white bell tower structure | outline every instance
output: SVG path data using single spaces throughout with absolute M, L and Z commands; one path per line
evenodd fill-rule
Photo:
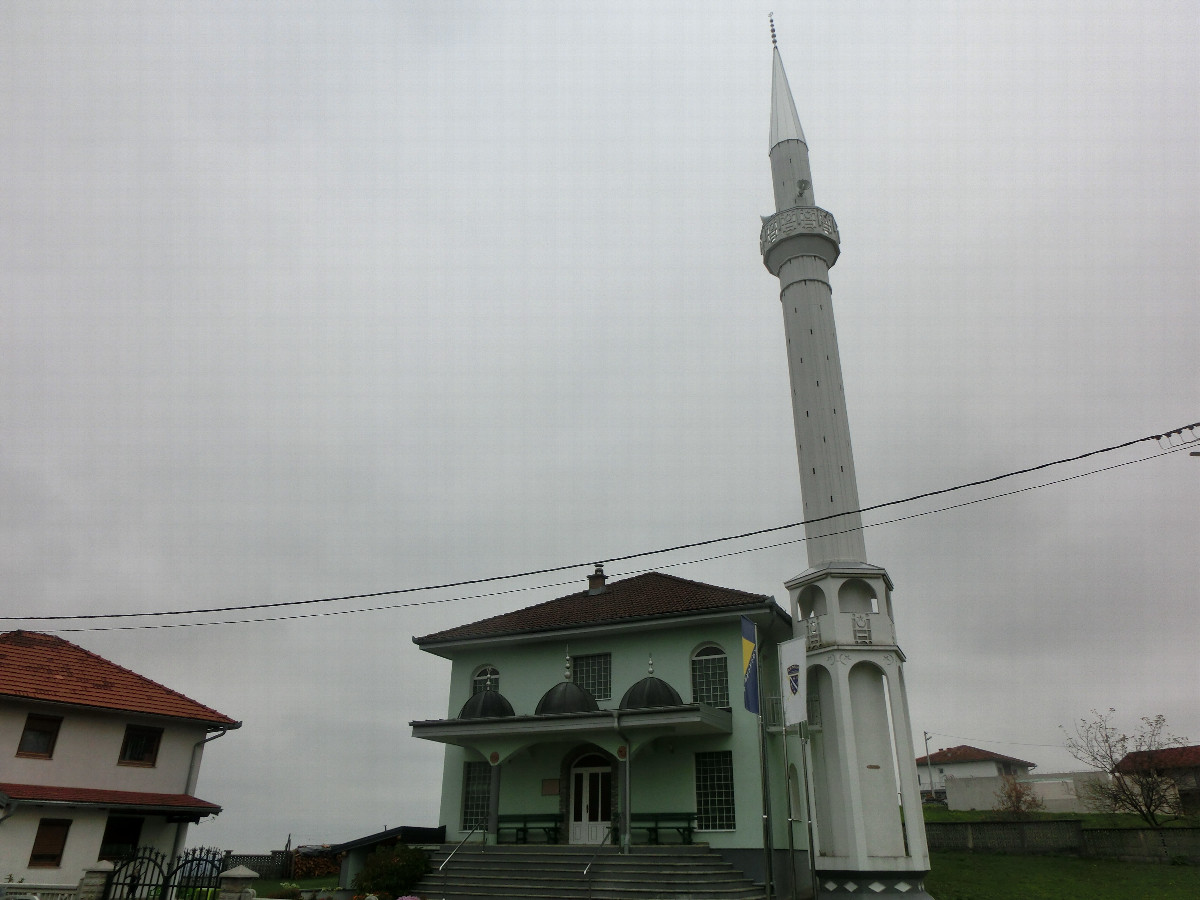
M 759 244 L 766 268 L 779 279 L 803 501 L 809 568 L 786 582 L 796 637 L 806 640 L 809 732 L 816 827 L 814 842 L 819 896 L 927 897 L 922 882 L 929 865 L 903 672 L 905 658 L 895 640 L 891 581 L 885 569 L 867 563 L 835 325 L 829 273 L 839 255 L 840 236 L 833 215 L 815 205 L 808 149 L 777 46 L 772 22 L 773 64 L 770 158 L 776 213 L 763 221 Z

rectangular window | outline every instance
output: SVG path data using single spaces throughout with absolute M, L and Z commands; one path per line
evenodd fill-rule
M 468 831 L 475 827 L 486 829 L 489 803 L 491 768 L 487 762 L 465 762 L 463 773 L 463 792 L 462 831 Z
M 602 653 L 572 657 L 572 679 L 576 684 L 585 689 L 598 701 L 611 699 L 611 653 Z
M 731 830 L 735 828 L 735 817 L 732 751 L 714 751 L 710 752 L 696 752 L 695 757 L 695 780 L 697 823 L 697 830 Z
M 62 719 L 58 717 L 51 717 L 33 714 L 29 714 L 22 733 L 16 755 L 22 757 L 50 759 L 53 754 Z
M 132 725 L 128 725 L 126 730 L 119 757 L 118 764 L 152 767 L 156 765 L 157 756 L 163 732 L 162 728 L 155 728 Z
M 29 868 L 60 868 L 68 832 L 73 820 L 58 819 L 41 819 L 39 824 L 28 865 Z
M 144 821 L 143 817 L 110 815 L 107 821 L 98 858 L 100 860 L 116 861 L 133 855 L 137 850 Z

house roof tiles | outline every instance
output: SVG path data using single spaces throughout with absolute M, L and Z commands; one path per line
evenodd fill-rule
M 996 761 L 1009 763 L 1015 765 L 1033 768 L 1036 764 L 1031 762 L 966 745 L 960 745 L 955 747 L 942 749 L 916 760 L 918 766 L 927 764 L 938 765 L 962 763 Z
M 38 802 L 83 805 L 112 806 L 163 809 L 171 809 L 208 814 L 215 814 L 221 811 L 220 806 L 186 794 L 170 794 L 72 787 L 0 783 L 0 793 L 10 799 L 34 803 Z
M 1149 768 L 1164 770 L 1187 768 L 1200 768 L 1200 744 L 1180 747 L 1171 747 L 1150 751 L 1136 751 L 1129 753 L 1119 761 L 1114 771 L 1120 774 L 1127 774 Z
M 212 728 L 238 728 L 241 723 L 217 711 L 55 635 L 17 630 L 0 635 L 0 695 L 37 701 L 139 713 L 204 722 Z
M 773 605 L 772 597 L 692 581 L 657 572 L 650 572 L 607 583 L 598 594 L 585 590 L 539 604 L 412 639 L 419 646 L 511 635 L 533 633 L 706 612 Z

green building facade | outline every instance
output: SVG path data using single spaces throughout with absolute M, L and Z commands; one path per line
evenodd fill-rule
M 440 817 L 451 843 L 470 837 L 493 842 L 561 842 L 574 844 L 705 842 L 754 875 L 764 870 L 768 820 L 771 844 L 780 856 L 794 843 L 802 856 L 807 844 L 801 827 L 789 838 L 789 816 L 802 823 L 804 790 L 788 770 L 795 775 L 799 745 L 793 736 L 786 751 L 778 721 L 778 685 L 775 646 L 792 635 L 791 618 L 771 598 L 652 572 L 609 583 L 598 566 L 587 590 L 502 615 L 413 639 L 421 649 L 453 662 L 446 718 L 412 722 L 413 736 L 446 743 Z M 766 755 L 767 791 L 763 790 L 759 716 L 745 707 L 743 684 L 743 619 L 756 626 Z M 779 861 L 795 867 L 795 855 Z

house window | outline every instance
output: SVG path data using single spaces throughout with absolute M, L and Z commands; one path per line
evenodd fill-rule
M 485 829 L 487 824 L 489 800 L 490 766 L 487 762 L 465 762 L 463 773 L 463 790 L 462 831 L 468 831 L 474 828 Z
M 129 725 L 126 730 L 119 757 L 118 764 L 155 767 L 163 730 L 159 728 Z
M 696 652 L 691 661 L 691 673 L 693 702 L 703 703 L 720 708 L 730 708 L 727 659 L 723 650 L 716 646 L 706 646 Z
M 611 699 L 611 653 L 602 653 L 572 657 L 572 678 L 575 683 L 589 692 L 597 701 Z
M 100 848 L 98 860 L 116 861 L 134 855 L 139 843 L 144 821 L 143 817 L 110 815 L 107 821 Z
M 732 751 L 714 751 L 710 752 L 696 752 L 695 757 L 695 782 L 697 821 L 697 830 L 731 830 L 736 827 L 735 820 Z
M 16 756 L 48 759 L 52 757 L 62 719 L 58 717 L 52 717 L 30 714 L 27 718 L 17 751 Z
M 495 667 L 489 666 L 484 666 L 479 669 L 472 679 L 472 696 L 485 690 L 495 692 L 499 692 L 499 672 Z
M 60 868 L 68 832 L 73 820 L 60 819 L 41 819 L 37 831 L 28 864 L 28 868 Z

